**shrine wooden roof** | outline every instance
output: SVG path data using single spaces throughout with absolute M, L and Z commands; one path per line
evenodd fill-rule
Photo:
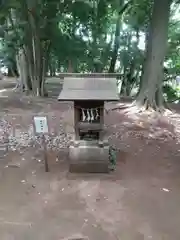
M 118 90 L 117 87 L 116 82 L 116 78 L 93 78 L 89 77 L 81 78 L 76 78 L 68 77 L 64 79 L 64 82 L 62 90 L 59 95 L 58 100 L 61 101 L 65 101 L 86 100 L 97 100 L 110 101 L 114 101 L 119 100 Z

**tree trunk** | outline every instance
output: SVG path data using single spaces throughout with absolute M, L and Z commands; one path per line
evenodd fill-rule
M 28 81 L 30 78 L 30 82 L 32 87 L 32 93 L 37 96 L 41 96 L 43 94 L 44 90 L 44 85 L 45 79 L 44 81 L 45 76 L 44 71 L 44 61 L 43 59 L 46 54 L 46 49 L 45 49 L 40 37 L 40 24 L 37 11 L 38 9 L 38 5 L 37 1 L 33 0 L 21 0 L 23 16 L 24 20 L 28 22 L 24 29 L 25 33 L 25 47 L 24 45 L 25 53 L 25 61 L 28 68 Z
M 118 14 L 117 20 L 116 23 L 115 37 L 114 42 L 114 46 L 112 52 L 111 60 L 110 64 L 109 73 L 114 73 L 115 69 L 115 67 L 118 55 L 118 51 L 120 46 L 120 35 L 121 23 L 121 19 L 122 15 L 128 7 L 130 3 L 130 1 L 128 1 L 124 6 L 123 3 L 125 1 L 121 0 L 120 1 L 120 6 L 123 5 L 123 6 L 120 10 Z
M 142 82 L 140 87 L 140 91 L 137 97 L 136 102 L 139 106 L 143 106 L 147 109 L 151 108 L 155 110 L 161 110 L 163 107 L 163 94 L 162 90 L 163 78 L 163 65 L 166 52 L 167 39 L 168 35 L 168 26 L 170 11 L 171 0 L 154 0 L 154 3 L 151 23 L 147 48 L 146 58 L 144 66 L 142 78 Z
M 51 65 L 53 65 L 51 60 L 50 62 L 49 60 L 48 68 L 50 77 L 54 77 L 54 73 L 53 66 Z
M 11 64 L 8 68 L 8 71 L 7 76 L 10 77 L 17 77 L 18 76 L 17 65 L 16 67 L 16 62 L 13 60 Z
M 111 60 L 110 64 L 109 73 L 114 73 L 115 69 L 116 62 L 118 54 L 118 52 L 120 44 L 120 38 L 119 40 L 120 36 L 121 22 L 121 18 L 119 15 L 116 23 L 115 39 L 114 42 L 114 47 L 112 53 Z
M 133 84 L 134 86 L 135 79 L 134 75 L 135 69 L 135 65 L 134 58 L 130 64 L 129 70 L 127 76 L 127 80 L 126 91 L 126 95 L 129 96 L 130 96 L 132 88 Z
M 126 55 L 123 59 L 123 79 L 121 91 L 121 95 L 124 96 L 128 96 L 130 91 L 129 89 L 131 84 L 131 76 L 134 70 L 134 60 L 135 59 L 131 60 L 131 55 L 130 57 L 129 52 L 131 52 L 131 48 L 130 50 L 132 43 L 132 34 L 130 34 L 132 33 L 128 34 L 127 43 L 127 48 Z
M 73 67 L 72 60 L 70 58 L 68 61 L 68 72 L 71 73 L 73 72 Z
M 23 49 L 20 49 L 16 56 L 16 60 L 18 72 L 19 74 L 19 82 L 17 83 L 17 87 L 20 88 L 21 91 L 26 91 L 27 93 L 30 89 L 29 88 L 28 80 L 29 76 L 28 74 L 27 63 L 25 58 L 25 54 Z

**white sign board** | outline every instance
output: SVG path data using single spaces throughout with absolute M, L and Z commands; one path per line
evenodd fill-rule
M 34 116 L 34 121 L 35 129 L 36 133 L 48 133 L 48 124 L 47 117 L 37 116 L 35 118 Z

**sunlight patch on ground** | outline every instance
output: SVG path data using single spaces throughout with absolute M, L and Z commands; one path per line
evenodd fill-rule
M 174 129 L 176 137 L 177 143 L 180 144 L 180 114 L 176 113 L 175 113 L 171 115 L 172 122 L 174 126 Z
M 7 89 L 0 89 L 0 93 L 7 92 Z
M 163 116 L 169 116 L 174 114 L 173 112 L 167 109 L 163 114 L 160 113 L 153 110 L 154 109 L 150 110 L 146 110 L 138 107 L 139 106 L 135 106 L 132 104 L 124 104 L 125 107 L 127 107 L 123 110 L 122 111 L 124 114 L 134 120 L 138 119 L 144 117 L 142 118 L 147 118 L 147 120 L 154 119 L 156 118 L 157 119 L 161 118 Z
M 130 135 L 136 136 L 136 135 L 146 139 L 165 141 L 170 141 L 174 139 L 180 139 L 180 126 L 178 130 L 178 126 L 180 125 L 180 116 L 175 118 L 176 114 L 177 113 L 167 110 L 162 114 L 153 110 L 151 111 L 144 111 L 136 106 L 128 104 L 124 103 L 126 104 L 123 104 L 123 108 L 117 109 L 117 113 L 122 116 L 122 114 L 128 118 L 131 122 L 131 126 L 128 127 L 128 131 Z M 177 119 L 179 119 L 179 123 L 177 123 Z
M 0 89 L 0 97 L 3 98 L 8 98 L 8 93 L 9 93 L 8 89 Z M 7 93 L 6 94 L 6 95 L 3 94 Z
M 125 115 L 133 120 L 141 119 L 142 117 L 147 119 L 152 118 L 158 118 L 160 115 L 160 113 L 153 111 L 148 110 L 144 111 L 140 108 L 131 104 L 124 104 L 128 108 L 126 108 L 123 110 L 122 111 Z

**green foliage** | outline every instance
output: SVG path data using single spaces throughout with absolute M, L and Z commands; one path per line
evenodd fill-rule
M 117 161 L 117 149 L 116 149 L 112 146 L 110 146 L 109 151 L 109 156 L 110 168 L 112 171 L 115 170 L 116 165 Z
M 114 38 L 118 14 L 126 3 L 129 2 L 128 7 L 121 17 L 120 32 L 120 45 L 117 52 L 117 58 L 115 71 L 120 71 L 123 75 L 123 87 L 126 88 L 126 94 L 131 94 L 132 87 L 138 87 L 144 58 L 144 50 L 140 49 L 141 36 L 147 36 L 147 32 L 152 11 L 152 5 L 153 1 L 141 0 L 134 0 L 130 1 L 122 0 L 66 0 L 62 1 L 56 0 L 7 0 L 1 2 L 0 23 L 0 36 L 2 39 L 2 46 L 0 50 L 0 59 L 3 60 L 4 65 L 8 66 L 14 63 L 17 50 L 27 42 L 32 33 L 32 29 L 28 26 L 28 19 L 31 15 L 34 16 L 38 30 L 39 37 L 44 50 L 48 45 L 48 65 L 47 70 L 51 69 L 56 72 L 60 72 L 61 69 L 68 70 L 70 62 L 74 71 L 79 72 L 108 71 L 112 57 L 111 57 L 115 39 Z M 169 33 L 168 50 L 166 60 L 167 73 L 165 75 L 165 81 L 170 82 L 180 73 L 180 21 L 173 18 L 175 11 L 179 5 L 174 5 L 172 9 Z M 168 99 L 172 99 L 176 97 L 176 91 L 171 88 L 167 83 L 164 87 L 164 91 Z M 24 11 L 26 3 L 28 7 L 28 12 Z
M 173 102 L 179 99 L 180 100 L 179 90 L 178 88 L 174 88 L 171 86 L 167 84 L 166 83 L 163 87 L 163 89 L 164 95 L 166 100 L 170 102 Z
M 137 28 L 142 30 L 146 32 L 149 25 L 150 16 L 151 16 L 153 0 L 148 1 L 146 0 L 134 0 L 133 3 L 129 9 L 128 13 L 125 19 L 125 22 L 131 26 L 132 28 L 137 29 Z

